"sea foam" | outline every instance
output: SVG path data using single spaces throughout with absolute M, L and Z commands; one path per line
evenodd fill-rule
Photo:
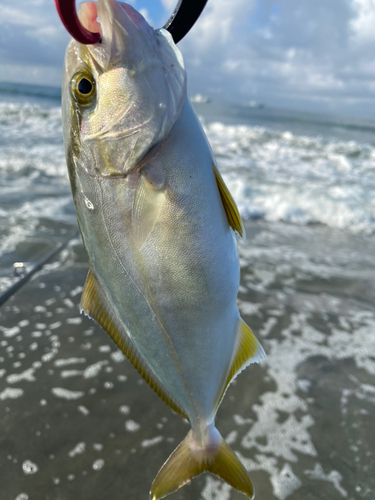
M 372 233 L 375 228 L 375 204 L 372 194 L 375 187 L 375 148 L 368 144 L 317 137 L 299 136 L 287 131 L 276 131 L 262 127 L 241 125 L 228 125 L 216 122 L 205 125 L 206 131 L 218 161 L 219 167 L 239 207 L 241 214 L 244 218 L 261 218 L 271 221 L 283 221 L 294 224 L 320 223 L 335 228 Z

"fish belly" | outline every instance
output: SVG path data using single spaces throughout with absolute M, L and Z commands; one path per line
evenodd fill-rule
M 227 376 L 236 344 L 239 315 L 236 303 L 239 280 L 239 266 L 236 242 L 223 208 L 213 172 L 213 156 L 204 133 L 188 99 L 178 119 L 166 138 L 141 166 L 152 174 L 154 169 L 165 181 L 165 201 L 152 230 L 140 250 L 134 245 L 133 208 L 137 185 L 130 176 L 122 178 L 93 178 L 86 174 L 79 175 L 75 196 L 78 218 L 92 269 L 119 319 L 139 354 L 171 395 L 185 410 L 192 424 L 202 426 L 211 422 Z

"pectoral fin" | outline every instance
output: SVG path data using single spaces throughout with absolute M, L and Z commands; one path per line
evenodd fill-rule
M 232 362 L 226 381 L 224 388 L 221 394 L 216 408 L 218 408 L 232 380 L 251 363 L 258 363 L 267 356 L 266 355 L 261 345 L 247 324 L 241 319 L 238 329 L 238 344 L 236 352 L 233 358 Z
M 157 189 L 145 175 L 141 174 L 138 183 L 134 199 L 132 219 L 134 241 L 138 251 L 142 248 L 154 227 L 164 203 L 165 199 L 165 190 Z
M 244 227 L 236 204 L 223 179 L 220 173 L 217 168 L 213 165 L 214 172 L 220 195 L 228 220 L 229 224 L 235 232 L 236 232 L 245 240 L 246 236 Z
M 119 325 L 115 315 L 94 273 L 90 270 L 87 277 L 81 300 L 81 308 L 88 316 L 97 321 L 100 325 L 110 336 L 115 343 L 127 357 L 140 374 L 161 399 L 176 412 L 186 419 L 188 419 L 184 411 L 169 394 L 144 361 L 132 343 L 123 327 Z

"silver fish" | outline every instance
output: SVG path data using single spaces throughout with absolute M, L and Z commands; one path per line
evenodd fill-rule
M 215 165 L 215 160 L 203 130 L 187 96 L 185 71 L 181 54 L 167 31 L 153 29 L 133 7 L 113 0 L 81 3 L 80 20 L 88 30 L 102 33 L 102 42 L 87 46 L 71 40 L 66 51 L 63 85 L 63 113 L 64 135 L 68 167 L 77 216 L 90 267 L 81 302 L 82 310 L 101 325 L 159 396 L 174 410 L 190 421 L 191 430 L 160 470 L 151 488 L 151 499 L 160 499 L 179 488 L 204 471 L 215 474 L 250 498 L 254 495 L 252 483 L 244 467 L 216 429 L 214 421 L 217 410 L 229 384 L 248 364 L 260 361 L 265 355 L 261 346 L 249 328 L 240 317 L 236 302 L 239 283 L 239 263 L 236 238 L 245 233 L 236 205 Z

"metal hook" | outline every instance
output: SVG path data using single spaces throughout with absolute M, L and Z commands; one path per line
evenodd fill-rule
M 172 15 L 164 26 L 171 34 L 175 43 L 178 43 L 191 29 L 201 14 L 208 0 L 179 0 L 178 4 Z M 76 10 L 75 0 L 55 0 L 56 7 L 61 20 L 65 27 L 72 37 L 80 43 L 85 45 L 98 43 L 101 39 L 100 33 L 93 33 L 84 28 L 79 19 Z

